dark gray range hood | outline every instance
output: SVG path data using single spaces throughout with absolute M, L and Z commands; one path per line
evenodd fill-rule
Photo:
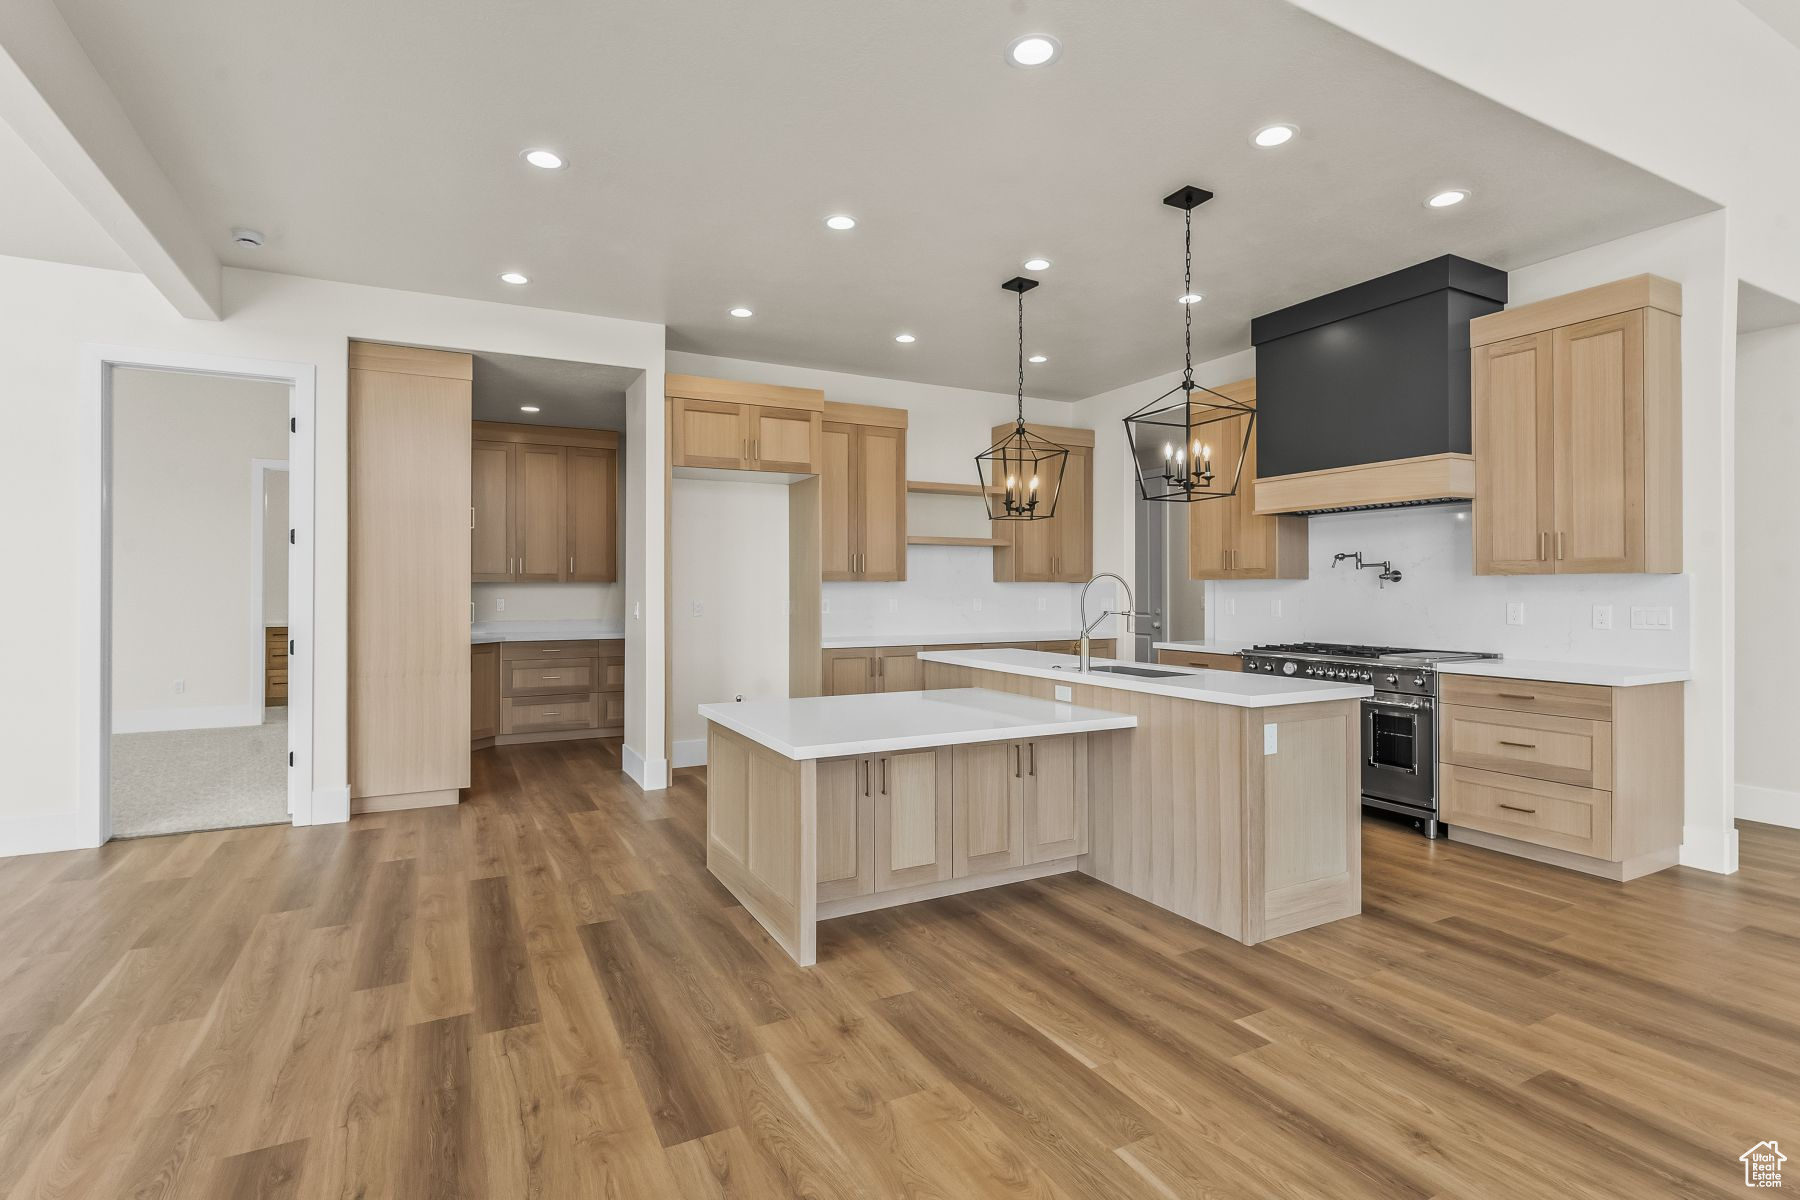
M 1256 512 L 1304 513 L 1444 502 L 1472 497 L 1469 320 L 1505 308 L 1508 276 L 1502 271 L 1451 255 L 1447 255 L 1253 319 L 1258 410 Z

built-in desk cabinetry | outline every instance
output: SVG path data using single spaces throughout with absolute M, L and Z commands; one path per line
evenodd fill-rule
M 623 731 L 625 668 L 623 640 L 594 641 L 508 641 L 471 647 L 471 741 L 478 746 L 613 736 Z
M 474 422 L 471 455 L 471 581 L 476 582 L 612 582 L 618 579 L 619 437 L 612 431 L 545 427 L 491 422 Z

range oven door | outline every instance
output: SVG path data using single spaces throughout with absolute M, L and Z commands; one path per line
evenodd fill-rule
M 1435 702 L 1429 697 L 1379 693 L 1363 701 L 1362 748 L 1363 752 L 1362 789 L 1365 798 L 1384 808 L 1426 815 L 1435 815 Z

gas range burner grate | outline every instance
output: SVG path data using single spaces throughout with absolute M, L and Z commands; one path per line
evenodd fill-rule
M 1252 646 L 1251 653 L 1328 655 L 1338 657 L 1366 659 L 1376 659 L 1386 656 L 1419 653 L 1415 650 L 1406 648 L 1313 642 L 1294 643 Z

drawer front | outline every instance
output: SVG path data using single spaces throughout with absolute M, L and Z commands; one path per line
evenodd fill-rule
M 1034 648 L 1043 652 L 1063 654 L 1079 654 L 1080 644 L 1078 638 L 1066 641 L 1039 642 Z M 1090 646 L 1090 656 L 1097 658 L 1111 658 L 1116 656 L 1116 639 L 1091 639 Z
M 594 690 L 597 671 L 594 659 L 572 659 L 565 662 L 538 660 L 516 661 L 509 664 L 505 694 L 512 695 L 535 693 L 568 693 Z
M 625 685 L 625 663 L 623 658 L 602 660 L 598 663 L 596 688 L 605 691 L 621 691 Z
M 1440 819 L 1446 823 L 1610 861 L 1612 857 L 1612 793 L 1502 774 L 1445 763 L 1440 775 Z
M 1238 672 L 1243 671 L 1242 660 L 1239 656 L 1222 654 L 1186 651 L 1160 650 L 1158 654 L 1158 662 L 1162 664 Z
M 502 662 L 543 658 L 562 660 L 572 658 L 595 658 L 609 656 L 623 656 L 622 641 L 543 641 L 539 642 L 500 642 Z
M 595 697 L 600 713 L 597 728 L 623 727 L 625 719 L 625 703 L 623 694 L 618 692 L 600 694 Z
M 521 734 L 599 728 L 599 697 L 592 694 L 521 698 L 505 697 L 502 701 L 502 734 Z
M 1610 723 L 1452 705 L 1441 708 L 1441 760 L 1462 766 L 1605 790 L 1612 787 L 1612 727 Z
M 1499 709 L 1543 715 L 1568 717 L 1599 721 L 1612 721 L 1612 688 L 1601 686 L 1443 674 L 1440 678 L 1440 700 L 1446 704 Z

